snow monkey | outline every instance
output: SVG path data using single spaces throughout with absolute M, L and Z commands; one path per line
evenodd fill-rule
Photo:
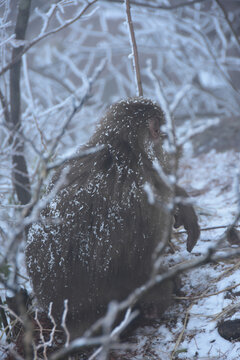
M 163 112 L 159 106 L 148 99 L 138 97 L 120 101 L 111 106 L 103 118 L 90 140 L 82 149 L 84 150 L 98 146 L 98 151 L 82 156 L 66 161 L 53 177 L 48 189 L 49 193 L 62 178 L 65 169 L 65 182 L 59 189 L 56 195 L 42 212 L 40 221 L 29 228 L 26 249 L 26 261 L 28 271 L 38 303 L 44 310 L 48 311 L 49 303 L 53 302 L 53 315 L 60 324 L 64 306 L 64 300 L 68 299 L 67 325 L 73 338 L 86 330 L 92 323 L 105 314 L 108 303 L 112 300 L 120 301 L 126 298 L 133 290 L 146 282 L 152 271 L 154 249 L 163 239 L 169 226 L 174 223 L 174 216 L 169 209 L 169 199 L 172 195 L 172 190 L 161 178 L 152 164 L 157 161 L 167 175 L 171 171 L 167 154 L 163 146 L 165 136 L 161 128 L 165 121 Z M 191 205 L 179 204 L 175 217 L 175 226 L 183 225 L 188 232 L 187 249 L 191 251 L 199 236 L 199 228 L 196 213 Z M 170 279 L 139 300 L 139 309 L 155 305 L 161 314 L 170 302 L 174 282 Z M 177 195 L 187 197 L 186 192 L 177 186 Z

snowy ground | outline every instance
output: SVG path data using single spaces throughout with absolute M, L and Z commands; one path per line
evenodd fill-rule
M 219 335 L 217 327 L 219 321 L 227 319 L 235 319 L 240 318 L 240 259 L 237 258 L 199 267 L 182 276 L 182 295 L 168 310 L 156 326 L 139 328 L 136 332 L 137 336 L 133 337 L 134 349 L 129 357 L 123 355 L 122 359 L 143 360 L 196 359 L 222 359 L 235 360 L 240 358 L 240 341 L 227 341 Z M 188 148 L 181 161 L 180 171 L 181 175 L 181 184 L 192 196 L 195 202 L 200 222 L 201 228 L 218 226 L 230 224 L 237 211 L 236 172 L 239 167 L 240 153 L 230 150 L 219 154 L 214 150 L 191 159 L 191 152 Z M 191 254 L 187 253 L 184 240 L 186 235 L 172 239 L 176 249 L 175 255 L 168 255 L 174 263 L 179 263 L 196 257 L 205 252 L 208 246 L 214 243 L 224 231 L 224 229 L 201 231 L 201 237 Z M 221 252 L 237 245 L 231 245 L 226 241 L 222 246 Z

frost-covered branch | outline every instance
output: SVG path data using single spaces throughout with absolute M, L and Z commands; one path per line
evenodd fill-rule
M 109 350 L 119 341 L 119 336 L 134 319 L 138 315 L 137 311 L 132 312 L 130 308 L 127 309 L 124 317 L 120 324 L 116 327 L 108 334 L 104 334 L 104 336 L 100 336 L 95 338 L 90 336 L 79 338 L 71 342 L 70 342 L 69 346 L 54 353 L 50 358 L 50 360 L 61 360 L 66 358 L 67 356 L 75 354 L 80 350 L 85 347 L 96 345 L 101 345 L 87 360 L 92 360 L 96 359 L 99 354 L 101 354 L 101 359 L 108 359 Z M 116 319 L 116 318 L 119 313 L 118 304 L 114 302 L 109 304 L 108 312 L 102 320 L 100 325 L 104 327 L 106 323 L 109 323 L 111 326 Z M 110 325 L 109 329 L 111 329 Z
M 7 71 L 13 67 L 16 63 L 18 63 L 22 56 L 31 48 L 39 42 L 44 39 L 50 36 L 51 35 L 55 34 L 60 31 L 71 25 L 82 17 L 92 5 L 96 3 L 99 0 L 94 0 L 92 1 L 87 3 L 87 5 L 73 18 L 69 20 L 68 20 L 62 25 L 56 28 L 38 36 L 38 37 L 33 40 L 27 45 L 19 52 L 13 57 L 11 63 L 10 63 L 1 69 L 0 73 L 0 77 L 1 76 Z
M 69 156 L 64 157 L 64 158 L 49 164 L 46 168 L 47 173 L 48 172 L 52 170 L 56 169 L 62 166 L 63 164 L 64 163 L 71 160 L 75 160 L 80 159 L 86 156 L 87 155 L 92 154 L 103 149 L 104 146 L 102 145 L 95 147 L 84 150 L 78 151 L 80 152 L 76 155 L 75 151 L 74 154 Z
M 59 134 L 56 138 L 53 144 L 49 153 L 48 160 L 52 157 L 55 151 L 55 150 L 59 143 L 59 141 L 63 136 L 69 125 L 75 115 L 82 107 L 89 97 L 94 83 L 100 74 L 103 70 L 106 64 L 106 60 L 105 59 L 100 62 L 100 63 L 95 69 L 93 74 L 91 78 L 88 81 L 87 87 L 85 91 L 85 93 L 81 99 L 76 105 L 74 100 L 74 104 L 73 109 L 71 113 L 68 117 L 63 126 Z
M 154 83 L 159 103 L 165 115 L 166 123 L 166 128 L 162 129 L 162 130 L 166 130 L 166 132 L 168 136 L 169 146 L 170 146 L 169 151 L 170 154 L 173 154 L 172 161 L 172 167 L 173 173 L 176 173 L 177 167 L 177 163 L 175 162 L 177 159 L 177 152 L 178 152 L 176 143 L 175 128 L 168 103 L 161 84 L 160 81 L 154 73 L 152 69 L 152 63 L 150 59 L 148 59 L 148 66 L 147 68 L 148 74 L 153 83 Z
M 27 58 L 25 53 L 22 58 L 23 62 L 23 68 L 24 78 L 28 94 L 30 101 L 30 106 L 31 110 L 36 126 L 41 138 L 41 142 L 46 151 L 47 151 L 46 145 L 46 141 L 44 137 L 43 133 L 39 127 L 38 121 L 36 116 L 35 109 L 34 101 L 31 87 L 29 77 L 28 67 L 27 62 Z
M 79 338 L 75 340 L 72 341 L 67 348 L 64 348 L 60 350 L 54 354 L 50 357 L 50 360 L 59 360 L 66 359 L 66 357 L 75 354 L 81 349 L 84 347 L 90 347 L 97 346 L 103 344 L 110 339 L 109 338 L 108 336 L 97 336 L 99 337 L 85 338 Z
M 152 4 L 147 1 L 143 2 L 139 2 L 132 0 L 131 0 L 131 4 L 134 5 L 141 7 L 145 7 L 150 9 L 159 10 L 164 10 L 168 11 L 169 10 L 173 10 L 184 7 L 191 6 L 195 4 L 207 1 L 208 0 L 200 0 L 184 1 L 178 4 L 172 5 L 158 5 Z M 122 3 L 126 0 L 101 0 L 103 1 L 115 3 Z
M 240 41 L 239 36 L 232 25 L 232 24 L 224 7 L 220 1 L 219 0 L 215 0 L 219 7 L 223 13 L 227 23 L 240 49 Z
M 92 354 L 88 360 L 92 360 L 96 359 L 99 354 L 101 354 L 101 359 L 108 359 L 109 352 L 111 348 L 113 340 L 116 339 L 118 340 L 120 335 L 126 328 L 136 317 L 139 313 L 137 311 L 133 311 L 129 308 L 128 308 L 122 321 L 122 322 L 109 333 L 109 338 L 107 342 L 105 343 Z M 117 315 L 118 315 L 118 310 L 116 305 L 114 302 L 114 309 L 113 313 L 111 310 L 113 303 L 113 302 L 109 305 L 110 311 L 108 311 L 108 313 L 105 318 L 106 322 L 109 318 L 109 325 L 112 325 L 115 320 Z M 111 328 L 111 326 L 109 326 L 109 331 Z
M 70 334 L 67 327 L 66 322 L 66 320 L 68 312 L 68 301 L 66 298 L 64 301 L 64 310 L 63 312 L 61 325 L 63 329 L 66 336 L 65 348 L 67 348 L 69 346 L 70 338 Z

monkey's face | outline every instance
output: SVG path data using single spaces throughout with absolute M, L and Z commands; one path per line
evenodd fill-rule
M 158 140 L 160 136 L 160 124 L 159 119 L 155 118 L 152 118 L 148 120 L 149 131 L 150 137 L 152 140 L 154 142 Z
M 166 142 L 167 135 L 163 132 L 161 128 L 164 123 L 164 118 L 160 118 L 157 116 L 151 116 L 151 117 L 147 119 L 145 126 L 145 130 L 141 132 L 145 135 L 142 139 L 142 144 L 138 144 L 147 155 L 148 158 L 152 161 L 156 158 L 164 163 L 164 160 L 166 156 L 163 146 L 165 140 Z

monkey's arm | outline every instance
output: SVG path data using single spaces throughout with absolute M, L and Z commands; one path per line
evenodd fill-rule
M 197 216 L 194 209 L 192 205 L 184 204 L 183 205 L 180 201 L 176 207 L 174 217 L 175 220 L 174 227 L 177 228 L 183 225 L 188 234 L 187 241 L 187 252 L 191 252 L 197 241 L 199 237 L 200 233 L 200 228 L 198 222 Z M 178 186 L 176 188 L 176 196 L 185 198 L 189 198 L 189 197 L 186 191 L 182 188 Z

